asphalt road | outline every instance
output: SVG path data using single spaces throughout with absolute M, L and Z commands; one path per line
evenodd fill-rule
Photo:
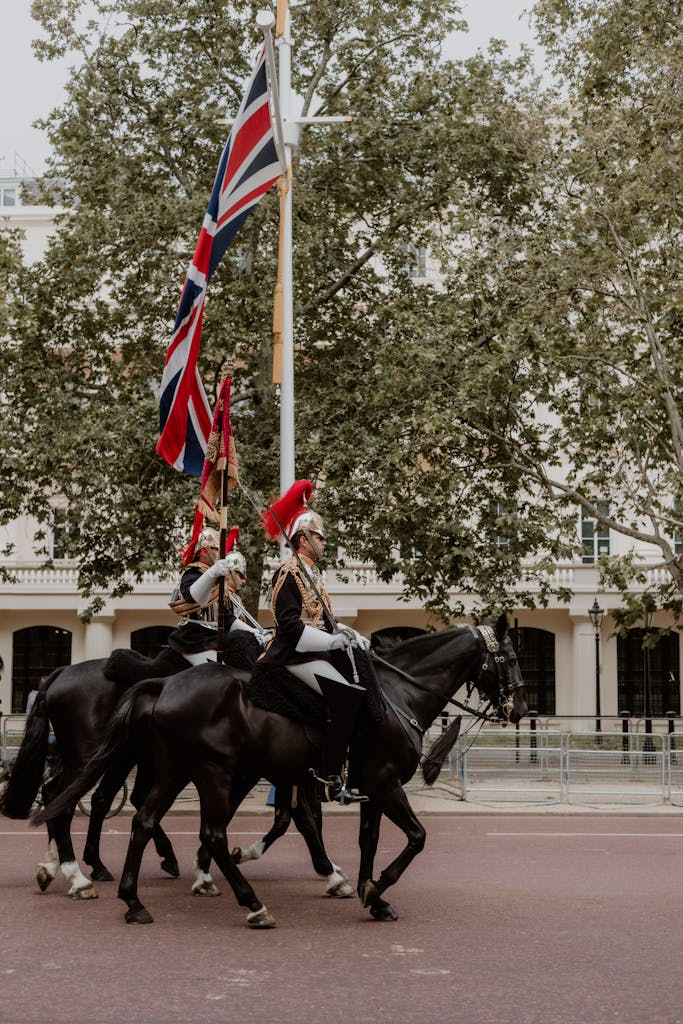
M 189 893 L 198 822 L 189 816 L 166 819 L 183 870 L 178 881 L 162 876 L 153 849 L 147 851 L 141 877 L 141 895 L 156 922 L 148 926 L 126 926 L 115 883 L 99 884 L 100 899 L 86 903 L 69 900 L 61 877 L 42 895 L 33 880 L 33 865 L 44 854 L 44 834 L 0 818 L 0 881 L 2 897 L 0 944 L 0 1023 L 9 1024 L 211 1024 L 229 1021 L 265 1024 L 517 1024 L 683 1023 L 683 987 L 679 980 L 682 913 L 683 818 L 466 816 L 426 816 L 427 847 L 388 895 L 399 915 L 397 923 L 374 923 L 356 899 L 337 901 L 325 897 L 323 882 L 313 875 L 302 839 L 290 832 L 266 857 L 243 868 L 279 924 L 272 931 L 251 931 L 222 878 L 220 899 L 198 899 Z M 329 853 L 353 878 L 357 867 L 357 818 L 328 817 L 324 828 Z M 118 877 L 126 849 L 128 821 L 120 816 L 108 822 L 103 858 Z M 229 838 L 246 846 L 267 822 L 261 817 L 243 816 L 236 819 Z M 401 847 L 401 837 L 390 824 L 383 826 L 376 875 Z

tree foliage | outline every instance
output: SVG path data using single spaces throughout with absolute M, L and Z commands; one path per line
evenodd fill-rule
M 409 592 L 445 618 L 456 612 L 451 588 L 477 595 L 481 605 L 544 602 L 553 588 L 552 563 L 576 551 L 578 508 L 657 549 L 675 591 L 683 568 L 672 541 L 681 493 L 680 207 L 676 196 L 680 158 L 680 36 L 676 2 L 544 0 L 536 5 L 536 25 L 562 88 L 542 91 L 525 56 L 511 62 L 499 44 L 465 62 L 443 62 L 440 43 L 460 17 L 456 2 L 293 3 L 293 81 L 304 113 L 351 114 L 350 125 L 303 129 L 294 167 L 294 224 L 297 474 L 321 483 L 317 503 L 347 554 L 374 562 L 382 579 L 401 569 Z M 46 522 L 55 503 L 66 507 L 69 550 L 80 560 L 82 593 L 121 592 L 142 572 L 170 566 L 189 526 L 196 486 L 156 458 L 157 386 L 179 291 L 195 243 L 223 139 L 219 119 L 237 109 L 255 45 L 255 3 L 148 0 L 34 0 L 34 14 L 47 36 L 38 48 L 45 59 L 71 51 L 76 59 L 64 105 L 47 120 L 54 153 L 47 179 L 59 180 L 67 213 L 44 260 L 26 272 L 14 264 L 7 289 L 21 301 L 0 355 L 6 399 L 1 430 L 12 452 L 0 502 L 4 522 L 28 510 Z M 273 494 L 278 480 L 278 395 L 270 383 L 272 294 L 277 256 L 277 197 L 273 192 L 251 215 L 211 282 L 199 366 L 210 391 L 226 354 L 238 356 L 232 417 L 243 478 L 257 493 Z M 254 567 L 265 552 L 252 508 L 237 491 L 230 501 Z M 440 268 L 440 284 L 427 286 L 406 272 L 410 247 L 427 247 Z M 624 560 L 605 569 L 627 586 L 633 574 Z

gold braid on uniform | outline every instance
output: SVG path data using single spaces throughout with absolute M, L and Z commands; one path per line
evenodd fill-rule
M 318 598 L 312 589 L 306 583 L 302 577 L 301 569 L 295 557 L 291 556 L 282 566 L 276 583 L 273 588 L 271 599 L 271 611 L 276 622 L 275 607 L 277 597 L 288 575 L 292 575 L 300 593 L 302 602 L 302 619 L 308 624 L 316 628 L 320 628 L 320 624 L 325 610 L 323 604 Z M 317 570 L 310 575 L 318 575 L 318 589 L 323 602 L 330 608 L 329 597 L 323 585 L 320 572 Z

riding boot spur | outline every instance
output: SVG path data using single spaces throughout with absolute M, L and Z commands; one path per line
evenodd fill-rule
M 327 706 L 327 721 L 321 748 L 319 776 L 312 768 L 311 773 L 315 779 L 317 796 L 323 802 L 337 801 L 342 804 L 367 800 L 366 796 L 360 795 L 357 791 L 349 789 L 342 777 L 342 769 L 346 759 L 346 754 L 360 707 L 365 698 L 365 689 L 353 684 L 342 684 L 325 677 L 315 674 Z

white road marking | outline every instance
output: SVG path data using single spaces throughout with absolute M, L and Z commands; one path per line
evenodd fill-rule
M 535 838 L 542 837 L 599 837 L 603 838 L 607 837 L 650 838 L 683 838 L 683 833 L 645 833 L 641 832 L 637 833 L 629 832 L 548 832 L 542 831 L 540 832 L 488 832 L 487 837 L 531 837 Z

